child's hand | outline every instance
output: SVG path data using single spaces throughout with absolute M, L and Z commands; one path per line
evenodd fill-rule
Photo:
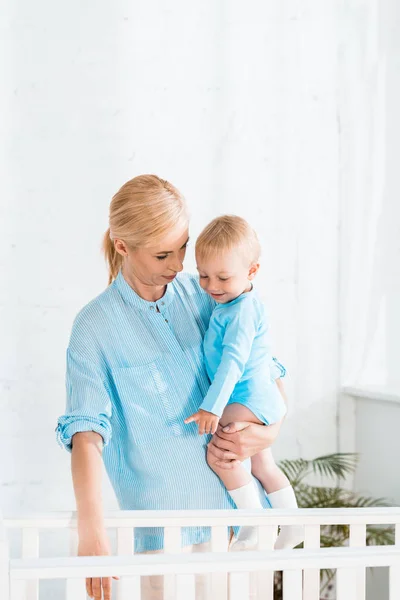
M 187 424 L 195 421 L 198 425 L 200 435 L 207 433 L 213 434 L 216 432 L 220 417 L 214 414 L 201 409 L 183 421 Z

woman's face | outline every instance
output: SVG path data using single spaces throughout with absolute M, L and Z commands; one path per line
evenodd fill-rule
M 133 250 L 129 248 L 120 240 L 116 240 L 115 244 L 117 251 L 123 255 L 124 259 L 123 268 L 124 276 L 133 277 L 139 280 L 142 284 L 152 286 L 164 286 L 172 281 L 178 272 L 182 271 L 183 267 L 183 263 L 189 238 L 187 227 L 183 232 L 182 229 L 174 230 L 164 237 L 157 245 Z

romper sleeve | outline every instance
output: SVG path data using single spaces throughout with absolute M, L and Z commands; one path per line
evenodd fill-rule
M 258 328 L 258 320 L 257 315 L 254 310 L 245 310 L 242 305 L 239 310 L 235 313 L 232 319 L 227 323 L 222 343 L 222 354 L 221 361 L 208 391 L 199 409 L 221 416 L 224 409 L 227 404 L 235 386 L 241 377 L 245 369 L 246 364 L 249 358 L 254 338 L 256 336 Z
M 72 437 L 76 432 L 93 431 L 99 433 L 103 439 L 104 447 L 109 443 L 111 436 L 111 400 L 105 384 L 103 374 L 99 365 L 69 348 L 67 352 L 66 387 L 67 397 L 65 414 L 59 418 L 56 429 L 57 439 L 60 446 L 70 451 L 72 450 Z
M 276 379 L 285 377 L 286 373 L 286 368 L 274 357 L 272 357 L 271 362 L 271 375 L 273 380 L 277 380 Z

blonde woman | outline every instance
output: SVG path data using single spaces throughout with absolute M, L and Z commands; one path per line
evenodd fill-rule
M 143 175 L 126 182 L 113 198 L 110 206 L 109 227 L 104 239 L 104 249 L 109 267 L 109 286 L 79 312 L 74 322 L 67 352 L 67 412 L 58 420 L 58 442 L 72 453 L 72 474 L 77 507 L 80 555 L 107 555 L 110 551 L 104 523 L 101 495 L 101 458 L 104 463 L 121 509 L 221 509 L 234 507 L 227 491 L 205 461 L 205 449 L 210 436 L 198 436 L 196 424 L 184 425 L 184 417 L 195 412 L 208 392 L 209 384 L 202 353 L 202 342 L 215 303 L 200 287 L 196 276 L 181 273 L 189 237 L 187 208 L 183 196 L 172 184 L 153 175 Z M 230 469 L 273 443 L 279 431 L 280 423 L 267 427 L 257 424 L 233 423 L 223 430 L 219 428 L 208 447 L 221 468 Z M 158 528 L 136 529 L 135 552 L 161 551 L 163 545 L 163 532 Z M 211 535 L 208 528 L 192 527 L 182 531 L 182 545 L 189 551 L 206 550 Z M 87 594 L 97 600 L 111 599 L 111 579 L 95 579 L 86 580 Z M 146 600 L 162 600 L 162 580 L 142 577 L 142 597 Z M 275 368 L 277 378 L 285 372 L 278 362 Z M 265 496 L 260 489 L 261 506 L 268 507 Z M 203 600 L 200 582 L 196 598 Z

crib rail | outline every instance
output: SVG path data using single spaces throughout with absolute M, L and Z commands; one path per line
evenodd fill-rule
M 320 600 L 320 569 L 330 568 L 337 569 L 337 600 L 366 600 L 365 577 L 366 567 L 389 566 L 390 576 L 391 600 L 400 599 L 400 508 L 396 507 L 359 509 L 313 509 L 253 511 L 228 510 L 220 511 L 115 511 L 105 516 L 106 527 L 117 531 L 117 556 L 88 558 L 40 558 L 40 532 L 49 529 L 69 529 L 71 537 L 71 555 L 77 554 L 76 516 L 73 512 L 9 516 L 3 520 L 3 543 L 0 537 L 0 583 L 1 599 L 12 600 L 38 600 L 40 580 L 61 578 L 67 580 L 65 600 L 84 600 L 85 596 L 84 577 L 121 575 L 117 590 L 117 600 L 140 599 L 140 577 L 147 575 L 164 575 L 164 597 L 169 600 L 194 599 L 194 574 L 209 573 L 210 597 L 233 600 L 250 598 L 250 581 L 252 577 L 252 598 L 272 600 L 274 572 L 283 570 L 284 600 Z M 255 552 L 227 553 L 227 526 L 250 525 L 259 528 L 259 548 Z M 212 533 L 211 552 L 206 554 L 181 554 L 181 527 L 209 526 Z M 164 554 L 152 555 L 134 555 L 134 530 L 139 527 L 162 527 L 164 531 Z M 299 524 L 305 527 L 304 550 L 272 551 L 278 525 Z M 349 525 L 348 548 L 320 549 L 320 529 L 322 525 Z M 396 546 L 366 547 L 366 525 L 393 525 L 396 532 Z M 9 561 L 4 531 L 19 529 L 22 534 L 22 557 Z

